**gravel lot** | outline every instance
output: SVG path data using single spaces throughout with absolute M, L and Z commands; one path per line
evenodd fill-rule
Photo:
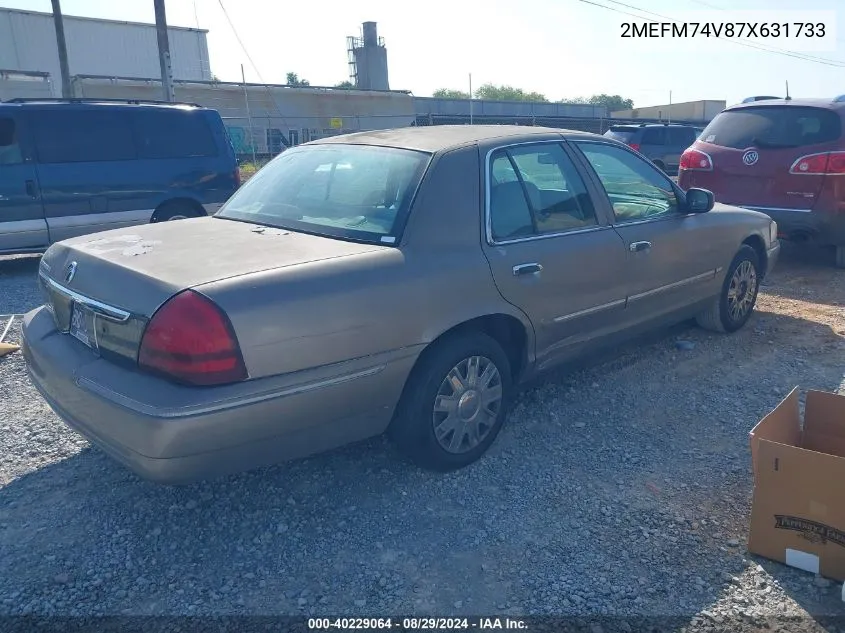
M 555 376 L 523 393 L 490 455 L 469 469 L 443 476 L 419 471 L 405 463 L 382 438 L 313 458 L 203 484 L 174 488 L 144 483 L 66 429 L 29 384 L 20 352 L 0 360 L 0 615 L 195 614 L 441 615 L 482 614 L 676 615 L 692 618 L 698 629 L 750 626 L 754 618 L 845 614 L 840 585 L 748 555 L 745 550 L 752 483 L 747 431 L 794 387 L 843 390 L 845 274 L 814 252 L 787 248 L 778 270 L 768 279 L 753 319 L 741 333 L 719 337 L 685 325 Z M 23 312 L 39 303 L 34 284 L 38 258 L 0 259 L 0 314 Z

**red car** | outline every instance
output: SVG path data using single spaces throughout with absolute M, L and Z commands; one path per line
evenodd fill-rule
M 807 241 L 836 248 L 836 265 L 845 269 L 845 95 L 832 99 L 764 99 L 729 107 L 716 116 L 680 158 L 678 183 L 684 189 L 695 187 L 712 190 L 719 202 L 764 212 L 776 221 L 780 238 L 797 241 Z

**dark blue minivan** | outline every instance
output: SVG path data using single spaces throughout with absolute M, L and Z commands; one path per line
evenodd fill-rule
M 136 101 L 36 100 L 19 99 L 0 103 L 0 254 L 41 252 L 54 242 L 83 234 L 146 223 L 201 216 L 215 212 L 238 188 L 240 181 L 235 154 L 218 111 L 194 105 Z

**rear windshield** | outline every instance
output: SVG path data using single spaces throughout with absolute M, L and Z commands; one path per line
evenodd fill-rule
M 764 148 L 790 148 L 829 142 L 838 140 L 842 134 L 840 118 L 836 112 L 827 109 L 801 106 L 758 106 L 725 111 L 717 115 L 700 136 L 700 140 L 717 145 L 737 149 L 743 149 L 751 147 Z
M 215 216 L 316 234 L 368 242 L 393 243 L 397 240 L 418 185 L 431 155 L 416 151 L 383 147 L 336 144 L 297 147 L 286 151 L 273 160 L 242 186 Z
M 636 130 L 632 128 L 612 127 L 603 136 L 626 143 L 632 139 L 636 132 Z

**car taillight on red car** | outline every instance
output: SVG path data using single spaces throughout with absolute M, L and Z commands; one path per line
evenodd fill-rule
M 845 151 L 828 152 L 811 154 L 800 157 L 791 166 L 789 172 L 796 175 L 845 175 Z
M 681 156 L 679 163 L 679 169 L 683 170 L 698 171 L 713 171 L 713 163 L 711 157 L 706 153 L 696 149 L 688 148 Z
M 244 380 L 247 376 L 244 362 L 230 321 L 218 306 L 205 296 L 187 289 L 171 298 L 157 310 L 147 326 L 142 339 L 138 357 L 139 366 L 188 384 L 202 386 L 217 385 Z

